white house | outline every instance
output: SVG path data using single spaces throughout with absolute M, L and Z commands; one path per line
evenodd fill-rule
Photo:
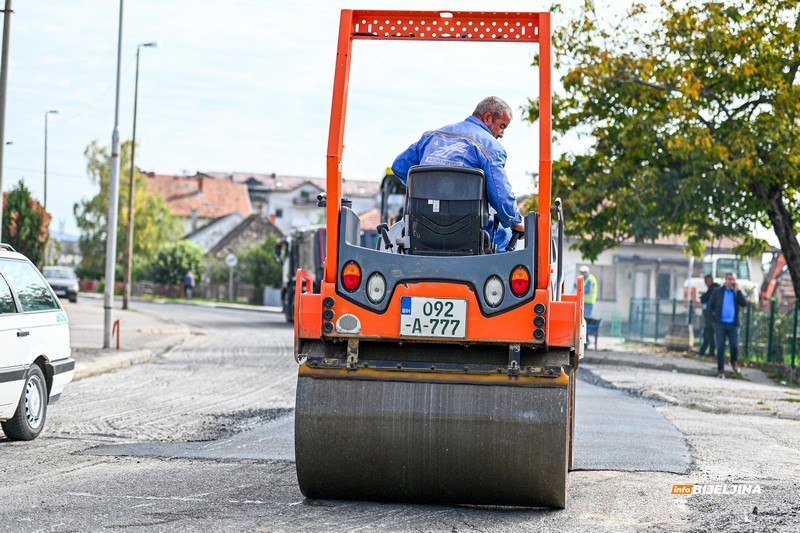
M 274 173 L 266 174 L 235 172 L 231 173 L 221 172 L 204 172 L 203 176 L 227 180 L 247 186 L 251 204 L 254 212 L 262 214 L 267 217 L 286 234 L 293 229 L 323 223 L 326 210 L 317 206 L 317 195 L 325 190 L 327 181 L 323 178 L 315 178 L 279 175 Z M 351 201 L 353 211 L 360 214 L 379 206 L 380 182 L 343 179 L 343 196 Z
M 654 243 L 624 242 L 615 248 L 602 252 L 594 263 L 585 260 L 578 251 L 569 248 L 577 241 L 565 238 L 565 268 L 564 275 L 566 292 L 572 292 L 580 266 L 587 265 L 598 280 L 598 298 L 593 315 L 598 318 L 617 316 L 627 317 L 631 300 L 643 298 L 664 300 L 683 299 L 683 286 L 688 276 L 691 262 L 694 276 L 702 276 L 702 258 L 692 260 L 684 253 L 685 237 L 658 238 Z M 729 253 L 736 243 L 729 238 L 707 244 L 706 253 Z M 751 278 L 759 287 L 763 280 L 761 257 L 749 257 Z

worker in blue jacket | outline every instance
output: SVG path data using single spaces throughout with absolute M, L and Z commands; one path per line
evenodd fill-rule
M 500 224 L 494 239 L 499 251 L 503 252 L 511 239 L 511 229 L 524 232 L 523 218 L 518 209 L 516 199 L 504 169 L 507 157 L 506 151 L 497 139 L 502 138 L 512 119 L 512 113 L 508 104 L 498 97 L 490 96 L 480 102 L 471 116 L 461 122 L 445 126 L 437 130 L 429 131 L 396 158 L 392 166 L 393 173 L 405 183 L 409 169 L 414 165 L 455 166 L 481 169 L 486 177 L 488 204 L 498 214 Z M 491 224 L 485 229 L 491 233 Z

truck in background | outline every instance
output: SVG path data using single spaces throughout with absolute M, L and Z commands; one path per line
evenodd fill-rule
M 757 303 L 759 299 L 759 284 L 754 280 L 748 260 L 732 254 L 709 254 L 703 257 L 702 269 L 703 275 L 699 277 L 691 277 L 684 283 L 683 297 L 684 301 L 700 302 L 700 297 L 706 292 L 707 288 L 703 276 L 710 274 L 719 285 L 723 285 L 727 273 L 732 272 L 736 275 L 739 287 L 751 303 Z
M 319 284 L 323 277 L 326 245 L 326 227 L 321 225 L 314 225 L 294 230 L 278 243 L 275 250 L 275 258 L 283 267 L 281 291 L 281 300 L 283 312 L 287 322 L 292 323 L 294 319 L 294 310 L 296 275 L 298 269 L 304 269 L 312 275 L 314 289 L 319 290 Z M 371 228 L 361 230 L 361 246 L 373 248 L 377 246 L 378 234 L 376 230 Z

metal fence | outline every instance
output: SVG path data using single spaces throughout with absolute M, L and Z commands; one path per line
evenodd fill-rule
M 255 287 L 244 283 L 234 282 L 233 284 L 221 283 L 200 283 L 193 289 L 193 297 L 218 301 L 230 301 L 253 302 L 257 301 Z M 135 282 L 132 286 L 132 296 L 155 296 L 173 298 L 183 298 L 183 290 L 181 285 L 171 284 L 159 284 L 151 282 Z
M 796 367 L 798 352 L 798 320 L 800 313 L 800 298 L 790 305 L 780 305 L 774 299 L 759 306 L 751 304 L 745 308 L 741 317 L 740 342 L 740 353 L 747 359 L 761 362 L 780 363 Z M 674 300 L 632 299 L 630 303 L 626 339 L 646 342 L 663 343 L 673 324 L 689 324 L 694 335 L 695 349 L 701 345 L 704 321 L 699 303 Z

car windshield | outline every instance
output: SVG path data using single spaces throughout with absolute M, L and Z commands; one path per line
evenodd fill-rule
M 76 277 L 72 271 L 64 269 L 59 269 L 47 268 L 45 267 L 42 272 L 46 278 L 57 279 L 73 279 Z

